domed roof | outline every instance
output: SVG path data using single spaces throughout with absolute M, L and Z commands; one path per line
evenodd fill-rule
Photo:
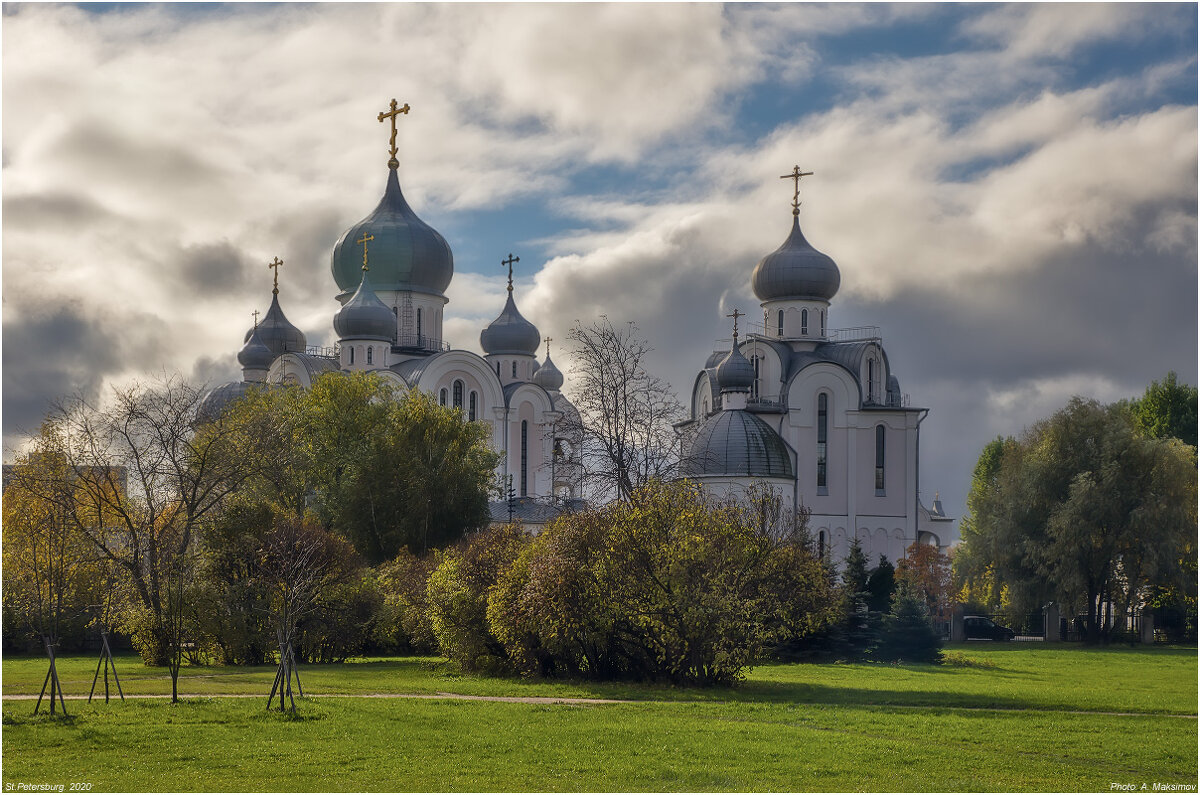
M 361 270 L 362 278 L 354 295 L 334 316 L 333 325 L 340 339 L 375 339 L 389 341 L 396 341 L 397 325 L 395 314 L 376 296 L 369 279 L 366 270 Z
M 258 385 L 243 381 L 241 382 L 229 382 L 215 387 L 205 395 L 197 409 L 196 418 L 197 422 L 210 422 L 219 418 L 231 404 L 242 397 L 253 387 Z
M 287 320 L 279 305 L 277 292 L 275 292 L 268 311 L 258 326 L 247 331 L 243 340 L 248 343 L 257 330 L 260 341 L 271 351 L 274 358 L 286 352 L 304 353 L 307 346 L 305 335 Z
M 500 315 L 481 332 L 480 339 L 485 354 L 535 355 L 540 342 L 540 334 L 537 328 L 520 314 L 515 305 L 510 287 L 505 305 Z
M 533 379 L 534 383 L 549 391 L 559 390 L 562 386 L 564 382 L 564 376 L 556 367 L 550 358 L 549 354 L 547 354 L 545 361 L 536 371 Z
M 835 262 L 827 255 L 818 251 L 809 244 L 801 231 L 798 221 L 798 215 L 793 215 L 793 226 L 790 234 L 781 247 L 764 257 L 756 266 L 752 275 L 752 287 L 757 297 L 762 301 L 778 299 L 806 299 L 829 300 L 836 294 L 840 286 L 840 272 Z
M 237 355 L 238 360 L 243 368 L 253 370 L 265 370 L 269 368 L 275 357 L 270 350 L 263 342 L 258 333 L 258 329 L 254 328 L 248 341 Z
M 755 374 L 753 366 L 741 353 L 737 345 L 737 339 L 735 335 L 731 350 L 716 368 L 716 378 L 720 392 L 749 392 L 755 379 Z
M 783 440 L 770 426 L 753 414 L 743 410 L 725 410 L 709 418 L 698 428 L 687 454 L 680 463 L 680 472 L 684 477 L 717 476 L 794 479 L 791 457 Z
M 372 214 L 345 232 L 334 248 L 332 256 L 332 272 L 338 287 L 345 292 L 353 291 L 361 280 L 363 259 L 362 243 L 357 242 L 365 236 L 371 238 L 368 242 L 368 259 L 376 289 L 420 292 L 443 296 L 453 276 L 453 256 L 448 244 L 440 234 L 417 217 L 406 201 L 399 186 L 397 172 L 394 167 L 389 170 L 384 196 Z

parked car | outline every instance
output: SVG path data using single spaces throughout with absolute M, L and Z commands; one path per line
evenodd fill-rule
M 965 616 L 963 620 L 964 630 L 965 639 L 1012 640 L 1015 636 L 1014 630 L 997 624 L 989 618 L 980 616 Z

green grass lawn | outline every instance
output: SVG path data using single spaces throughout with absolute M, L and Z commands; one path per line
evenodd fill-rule
M 68 701 L 71 719 L 33 718 L 31 701 L 3 700 L 3 783 L 91 783 L 94 790 L 980 790 L 1109 790 L 1111 783 L 1197 783 L 1197 658 L 1195 649 L 1090 649 L 1033 644 L 972 644 L 952 648 L 962 665 L 763 665 L 736 688 L 700 689 L 514 680 L 457 675 L 435 659 L 413 658 L 356 661 L 345 665 L 301 667 L 307 691 L 320 694 L 449 693 L 496 696 L 561 696 L 635 699 L 636 704 L 558 705 L 445 700 L 312 698 L 299 701 L 299 720 L 266 711 L 264 705 L 274 668 L 187 668 L 181 680 L 181 693 L 262 695 L 262 700 L 201 697 L 173 706 L 163 699 L 106 704 Z M 44 659 L 5 659 L 3 663 L 3 695 L 37 694 L 45 673 Z M 170 693 L 166 673 L 125 656 L 118 660 L 127 694 Z M 61 658 L 60 672 L 67 695 L 87 695 L 96 660 Z

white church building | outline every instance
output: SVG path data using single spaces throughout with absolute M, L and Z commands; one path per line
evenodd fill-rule
M 741 492 L 752 483 L 768 484 L 790 506 L 803 505 L 811 511 L 809 527 L 821 553 L 842 560 L 857 536 L 872 566 L 881 554 L 896 562 L 916 540 L 946 549 L 955 539 L 954 525 L 935 497 L 931 512 L 919 498 L 919 428 L 929 409 L 910 406 L 891 367 L 877 327 L 833 330 L 829 313 L 842 279 L 835 261 L 808 243 L 799 226 L 799 179 L 806 175 L 796 168 L 790 176 L 796 182 L 791 233 L 780 247 L 757 262 L 750 280 L 763 312 L 763 325 L 739 340 L 736 309 L 732 344 L 711 354 L 692 386 L 689 419 L 677 426 L 686 440 L 680 472 L 717 494 Z

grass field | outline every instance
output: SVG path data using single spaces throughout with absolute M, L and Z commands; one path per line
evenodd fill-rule
M 21 783 L 90 784 L 93 791 L 274 790 L 1109 790 L 1112 783 L 1197 784 L 1197 657 L 1195 649 L 1089 649 L 1032 644 L 973 644 L 951 648 L 955 665 L 768 665 L 757 667 L 738 688 L 701 689 L 515 680 L 457 675 L 436 660 L 424 658 L 379 659 L 300 669 L 308 692 L 325 695 L 414 694 L 631 699 L 631 704 L 539 704 L 441 699 L 311 698 L 300 701 L 298 720 L 263 709 L 274 668 L 187 668 L 180 692 L 197 695 L 173 706 L 163 699 L 108 704 L 68 701 L 71 719 L 32 717 L 33 703 L 11 697 L 38 692 L 46 670 L 44 659 L 3 659 L 3 778 L 6 790 Z M 169 694 L 167 673 L 119 657 L 126 693 Z M 95 658 L 62 658 L 60 672 L 67 695 L 87 695 Z M 260 699 L 219 697 L 236 694 L 262 695 Z

